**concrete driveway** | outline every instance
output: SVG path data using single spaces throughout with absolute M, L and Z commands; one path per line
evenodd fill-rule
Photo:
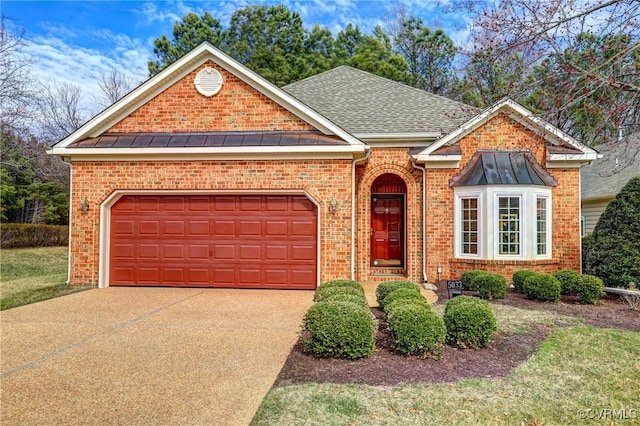
M 182 425 L 193 424 L 248 425 L 273 383 L 297 338 L 297 332 L 304 314 L 312 303 L 313 291 L 297 291 L 154 288 L 108 288 L 91 290 L 51 300 L 0 312 L 1 376 L 0 386 L 1 392 L 0 423 L 4 425 L 45 424 L 75 424 Z

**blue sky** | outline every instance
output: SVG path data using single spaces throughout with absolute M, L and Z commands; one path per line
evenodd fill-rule
M 300 13 L 305 26 L 310 28 L 316 23 L 330 28 L 334 35 L 349 23 L 357 24 L 369 34 L 377 23 L 384 26 L 398 2 L 346 0 L 309 0 L 255 1 L 238 0 L 216 1 L 1 1 L 2 14 L 11 18 L 12 24 L 23 29 L 25 38 L 28 43 L 26 49 L 33 59 L 32 71 L 35 77 L 45 81 L 54 78 L 60 81 L 78 83 L 84 90 L 85 102 L 89 105 L 99 90 L 96 81 L 100 71 L 115 68 L 128 74 L 130 78 L 140 82 L 147 78 L 147 62 L 153 59 L 153 40 L 164 34 L 170 38 L 174 22 L 189 12 L 201 14 L 207 11 L 217 18 L 226 26 L 232 13 L 236 10 L 250 4 L 282 4 Z M 457 0 L 415 0 L 403 2 L 409 13 L 421 17 L 426 24 L 433 28 L 442 28 L 458 43 L 464 42 L 468 33 L 464 30 L 468 19 L 462 12 L 442 13 L 442 6 Z

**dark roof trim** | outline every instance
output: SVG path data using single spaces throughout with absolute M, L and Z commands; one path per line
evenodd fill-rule
M 337 137 L 325 135 L 321 132 L 309 131 L 298 132 L 284 131 L 274 131 L 270 132 L 227 132 L 175 133 L 106 133 L 94 138 L 88 138 L 71 144 L 66 148 L 161 148 L 166 147 L 170 148 L 183 147 L 237 147 L 260 146 L 290 146 L 313 145 L 348 145 L 348 143 Z
M 557 186 L 557 181 L 540 165 L 529 151 L 477 151 L 463 170 L 450 180 L 450 186 L 454 187 L 463 186 L 496 185 L 526 185 Z

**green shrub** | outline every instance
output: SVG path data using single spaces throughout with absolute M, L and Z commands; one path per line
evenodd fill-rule
M 385 316 L 389 315 L 396 307 L 401 306 L 408 304 L 414 304 L 418 305 L 425 306 L 430 309 L 432 309 L 426 298 L 422 297 L 421 298 L 417 298 L 401 299 L 395 300 L 385 305 Z
M 580 296 L 580 303 L 585 304 L 594 304 L 602 297 L 604 289 L 603 281 L 599 278 L 591 275 L 580 275 L 580 283 L 577 289 L 576 294 Z
M 381 309 L 386 312 L 386 306 L 392 303 L 397 300 L 406 299 L 424 299 L 417 286 L 414 285 L 413 287 L 407 287 L 399 288 L 388 294 L 380 305 Z
M 358 289 L 362 289 L 362 285 L 358 281 L 346 279 L 336 279 L 334 280 L 328 281 L 321 284 L 318 288 L 341 287 L 350 287 Z
M 368 308 L 368 301 L 364 295 L 347 293 L 340 291 L 339 292 L 335 292 L 325 293 L 321 302 L 334 301 L 351 302 Z
M 481 274 L 485 274 L 488 272 L 477 270 L 473 270 L 465 272 L 462 274 L 463 288 L 464 290 L 473 291 L 477 291 L 477 287 L 476 289 L 473 284 L 473 279 L 477 276 Z
M 553 275 L 547 274 L 536 274 L 538 275 L 531 276 L 525 279 L 524 283 L 523 292 L 526 297 L 534 300 L 558 302 L 560 300 L 561 290 L 561 283 Z
M 491 300 L 495 298 L 500 299 L 504 299 L 507 288 L 507 282 L 505 278 L 500 275 L 488 273 L 481 273 L 474 276 L 471 282 L 472 287 L 478 291 L 481 298 Z
M 306 353 L 321 357 L 355 359 L 369 356 L 375 350 L 375 334 L 377 326 L 375 319 L 368 308 L 351 302 L 330 301 L 314 304 L 307 312 L 304 319 L 304 326 L 310 336 L 303 339 L 303 345 Z
M 389 294 L 395 290 L 402 288 L 413 288 L 418 286 L 410 282 L 406 281 L 387 281 L 389 282 L 384 282 L 378 285 L 376 289 L 376 298 L 378 303 L 380 307 L 382 307 L 385 297 Z
M 564 269 L 553 274 L 553 276 L 557 278 L 561 285 L 561 294 L 566 295 L 570 295 L 577 294 L 579 286 L 581 285 L 581 275 L 577 272 L 573 270 L 568 269 Z
M 3 223 L 0 229 L 0 248 L 19 248 L 38 247 L 63 246 L 69 244 L 69 227 L 58 225 L 30 224 Z
M 463 348 L 478 348 L 483 347 L 492 341 L 497 328 L 496 320 L 489 306 L 488 302 L 473 297 L 465 296 L 459 296 L 450 300 L 445 307 L 445 311 L 443 319 L 446 329 L 446 342 L 451 345 Z
M 389 311 L 387 318 L 388 327 L 390 332 L 394 339 L 395 350 L 404 355 L 432 356 L 438 359 L 445 339 L 446 331 L 443 320 L 426 305 L 409 300 L 411 301 L 397 301 L 393 303 L 393 309 Z
M 361 287 L 360 289 L 352 287 L 342 286 L 344 287 L 338 286 L 331 287 L 318 287 L 314 295 L 314 302 L 320 302 L 329 299 L 333 296 L 337 294 L 346 294 L 364 297 L 364 291 Z
M 535 272 L 530 270 L 521 270 L 517 271 L 513 274 L 512 278 L 514 289 L 517 293 L 523 293 L 523 287 L 525 279 L 529 277 L 538 274 Z
M 606 287 L 623 287 L 628 288 L 630 282 L 640 282 L 640 174 L 630 180 L 607 206 L 600 218 L 590 238 L 584 240 L 584 264 L 586 273 L 600 277 Z

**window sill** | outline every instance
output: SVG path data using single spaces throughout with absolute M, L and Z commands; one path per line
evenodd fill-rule
M 523 259 L 480 259 L 458 258 L 454 258 L 450 260 L 450 264 L 458 264 L 481 265 L 516 265 L 525 266 L 550 265 L 560 263 L 556 260 L 552 259 L 537 259 L 533 260 Z

